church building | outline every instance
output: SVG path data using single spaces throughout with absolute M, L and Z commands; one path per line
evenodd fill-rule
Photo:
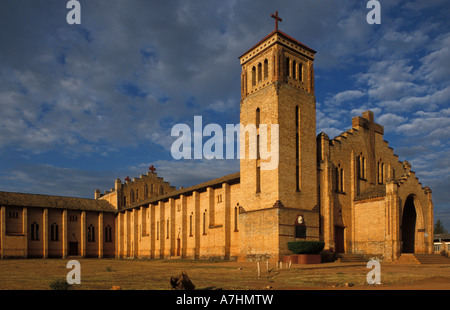
M 289 255 L 288 242 L 306 240 L 324 241 L 328 253 L 349 253 L 376 256 L 394 262 L 403 253 L 433 253 L 433 206 L 430 189 L 422 186 L 408 162 L 400 161 L 383 137 L 384 128 L 374 121 L 374 115 L 370 110 L 352 118 L 352 128 L 332 139 L 325 133 L 316 134 L 316 105 L 314 85 L 314 59 L 317 52 L 278 29 L 279 16 L 275 14 L 277 28 L 239 57 L 242 70 L 241 81 L 240 125 L 255 124 L 259 138 L 259 124 L 278 124 L 279 165 L 273 170 L 260 169 L 264 158 L 241 158 L 239 172 L 186 188 L 177 189 L 159 177 L 152 166 L 147 173 L 136 178 L 115 181 L 114 187 L 102 194 L 97 190 L 93 199 L 0 192 L 0 257 L 67 257 L 72 255 L 86 257 L 223 259 L 245 261 L 263 260 L 280 261 L 284 255 Z M 249 137 L 241 132 L 241 143 L 250 144 Z

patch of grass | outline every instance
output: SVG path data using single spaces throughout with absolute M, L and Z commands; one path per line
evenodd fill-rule
M 67 283 L 67 281 L 62 279 L 58 279 L 51 282 L 50 282 L 49 286 L 51 290 L 67 290 L 71 289 L 71 285 Z

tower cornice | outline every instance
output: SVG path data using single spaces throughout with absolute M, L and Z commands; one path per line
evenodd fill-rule
M 275 44 L 280 44 L 286 48 L 291 50 L 302 55 L 311 60 L 314 60 L 314 57 L 317 52 L 311 48 L 307 46 L 283 32 L 279 30 L 274 30 L 264 38 L 246 52 L 239 57 L 240 63 L 242 65 L 253 58 L 269 48 Z

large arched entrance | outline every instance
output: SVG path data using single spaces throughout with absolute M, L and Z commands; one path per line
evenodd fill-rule
M 402 241 L 403 245 L 402 252 L 405 253 L 414 253 L 415 249 L 415 242 L 416 220 L 417 216 L 414 201 L 414 196 L 410 195 L 406 200 L 405 205 L 403 210 L 402 221 Z

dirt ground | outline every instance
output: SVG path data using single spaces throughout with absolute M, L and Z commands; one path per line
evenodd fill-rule
M 197 289 L 252 290 L 368 290 L 450 290 L 450 264 L 444 265 L 433 264 L 429 265 L 404 265 L 388 263 L 381 263 L 381 284 L 375 285 L 367 285 L 367 275 L 370 270 L 364 263 L 325 263 L 313 265 L 297 265 L 277 267 L 275 263 L 260 262 L 260 274 L 258 278 L 257 262 L 223 262 L 205 261 L 106 259 L 77 259 L 81 265 L 81 285 L 72 285 L 71 289 L 80 290 L 111 290 L 114 285 L 122 290 L 170 290 L 170 277 L 178 275 L 183 271 L 187 273 Z M 51 283 L 57 280 L 65 280 L 68 272 L 72 270 L 67 268 L 68 259 L 5 259 L 0 261 L 0 290 L 49 290 Z

